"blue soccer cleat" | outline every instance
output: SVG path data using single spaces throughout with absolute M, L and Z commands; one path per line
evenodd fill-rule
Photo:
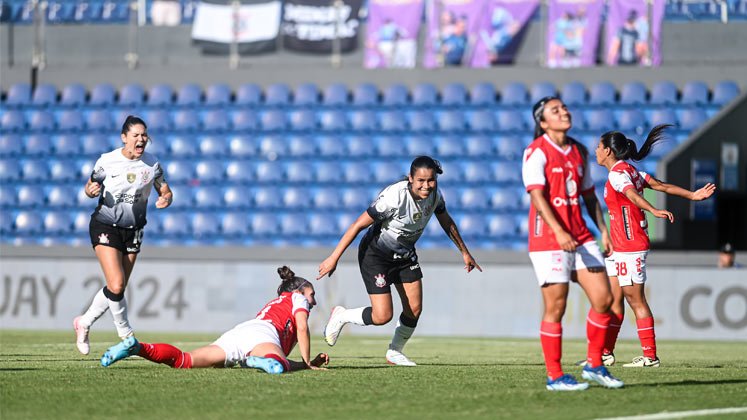
M 274 359 L 270 358 L 260 357 L 254 356 L 250 356 L 245 359 L 241 365 L 242 367 L 259 369 L 269 374 L 280 374 L 284 372 L 284 368 L 282 364 L 278 361 Z
M 588 364 L 583 368 L 582 377 L 587 380 L 593 381 L 604 387 L 614 389 L 623 387 L 625 383 L 611 375 L 604 365 L 601 365 L 595 368 L 591 368 Z
M 101 358 L 101 364 L 103 367 L 107 367 L 116 362 L 139 353 L 141 346 L 140 344 L 134 336 L 130 336 L 121 342 L 111 347 L 105 352 Z
M 586 390 L 589 386 L 589 384 L 585 382 L 579 383 L 571 374 L 565 374 L 554 380 L 553 380 L 548 377 L 546 388 L 551 391 L 579 391 Z

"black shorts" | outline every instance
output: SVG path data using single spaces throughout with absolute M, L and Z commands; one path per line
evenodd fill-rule
M 417 254 L 413 252 L 412 256 L 405 258 L 394 258 L 386 256 L 371 247 L 363 240 L 359 248 L 358 258 L 360 271 L 368 294 L 384 294 L 391 293 L 391 284 L 410 283 L 422 279 L 423 275 L 418 260 Z
M 89 228 L 89 232 L 92 245 L 94 248 L 98 245 L 102 245 L 112 247 L 118 250 L 124 254 L 135 254 L 139 253 L 142 242 L 143 234 L 143 229 L 125 229 L 112 226 L 102 223 L 91 217 Z

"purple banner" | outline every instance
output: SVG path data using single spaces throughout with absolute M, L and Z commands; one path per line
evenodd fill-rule
M 489 19 L 485 19 L 490 6 L 489 0 L 429 0 L 426 7 L 426 16 L 428 32 L 425 43 L 425 51 L 423 63 L 426 68 L 431 68 L 453 66 L 476 67 L 488 67 L 490 63 L 487 45 L 480 35 L 482 31 L 490 31 Z
M 547 65 L 552 68 L 569 68 L 595 65 L 596 57 L 603 5 L 603 0 L 549 0 L 547 42 Z
M 480 35 L 487 48 L 490 64 L 512 64 L 526 31 L 527 24 L 539 7 L 539 0 L 486 0 L 489 2 L 488 11 L 485 15 L 487 21 L 487 29 L 481 30 Z
M 665 0 L 654 0 L 650 11 L 645 0 L 609 0 L 608 13 L 606 29 L 606 63 L 611 66 L 618 65 L 626 65 L 657 66 L 661 64 L 660 43 L 661 24 L 663 19 L 665 4 Z
M 368 19 L 364 68 L 389 68 L 398 67 L 411 68 L 415 67 L 417 52 L 417 40 L 424 4 L 423 0 L 370 0 L 368 7 Z

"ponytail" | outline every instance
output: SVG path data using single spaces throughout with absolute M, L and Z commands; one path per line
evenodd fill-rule
M 283 266 L 276 269 L 281 279 L 281 283 L 277 290 L 278 296 L 285 292 L 291 292 L 303 289 L 312 285 L 309 281 L 301 277 L 297 277 L 293 271 L 287 266 Z
M 610 148 L 617 160 L 629 160 L 640 161 L 650 154 L 653 148 L 654 144 L 660 141 L 664 138 L 664 131 L 672 125 L 668 124 L 662 124 L 654 127 L 649 133 L 644 143 L 639 151 L 634 141 L 626 137 L 622 132 L 616 131 L 612 131 L 605 133 L 601 136 L 601 142 L 605 148 Z

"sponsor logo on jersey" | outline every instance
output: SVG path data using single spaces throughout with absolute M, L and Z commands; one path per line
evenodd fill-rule
M 127 173 L 126 178 L 129 183 L 134 183 L 134 182 L 136 179 L 136 174 L 132 173 Z
M 630 222 L 630 217 L 629 210 L 628 206 L 623 206 L 622 205 L 621 210 L 623 221 L 623 227 L 625 234 L 627 240 L 632 240 L 632 234 Z
M 375 281 L 375 285 L 378 287 L 385 287 L 386 285 L 386 279 L 384 274 L 376 274 L 378 275 L 374 276 Z
M 105 233 L 101 233 L 98 238 L 99 243 L 102 244 L 107 244 L 110 242 L 107 234 Z
M 563 171 L 562 167 L 554 167 L 551 169 L 551 173 L 563 173 Z
M 127 252 L 138 252 L 139 250 L 140 249 L 135 247 L 133 248 L 128 247 L 127 249 L 126 247 Z
M 409 267 L 410 270 L 413 271 L 419 268 L 419 263 L 417 263 Z
M 576 206 L 580 204 L 577 197 L 573 197 L 569 199 L 565 199 L 561 197 L 556 197 L 554 198 L 553 198 L 552 202 L 555 207 L 559 207 L 563 206 L 572 205 Z
M 413 214 L 413 221 L 416 222 L 417 222 L 422 219 L 422 213 L 418 212 Z

